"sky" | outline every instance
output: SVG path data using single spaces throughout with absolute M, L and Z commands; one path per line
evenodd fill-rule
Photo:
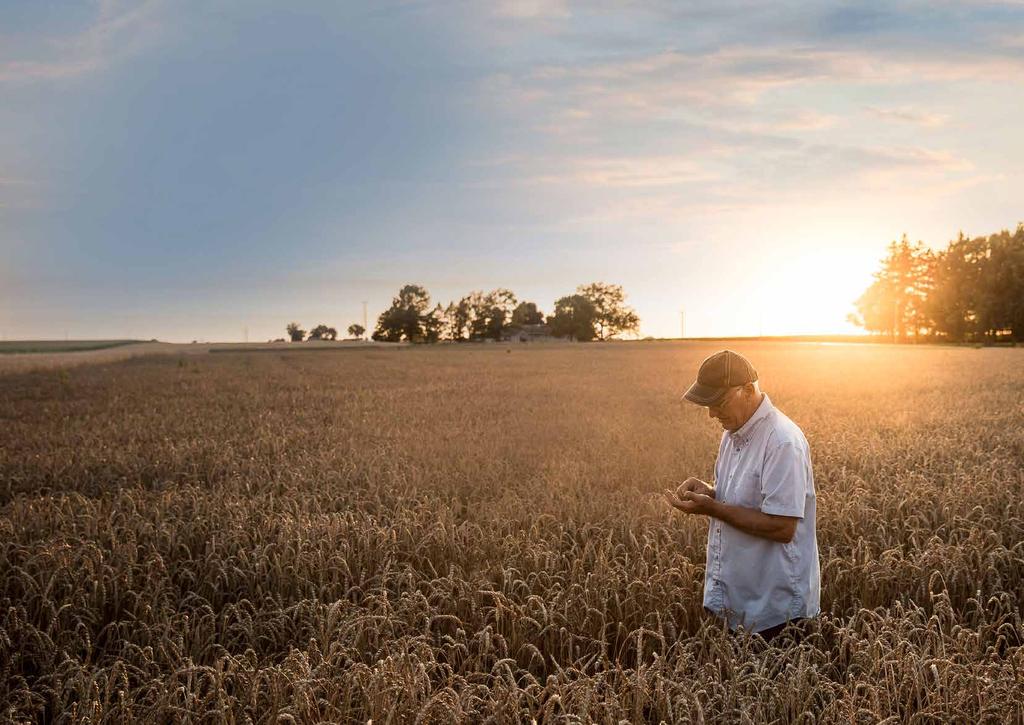
M 958 234 L 987 235 L 1023 222 L 1024 2 L 720 2 L 517 0 L 376 0 L 364 2 L 178 0 L 96 1 L 4 0 L 0 15 L 0 334 L 5 339 L 264 340 L 283 336 L 287 322 L 344 328 L 362 320 L 365 300 L 371 324 L 404 283 L 423 284 L 440 303 L 503 286 L 550 313 L 554 300 L 593 280 L 622 285 L 646 336 L 679 336 L 703 336 L 856 332 L 845 320 L 889 243 L 903 234 L 939 249 Z

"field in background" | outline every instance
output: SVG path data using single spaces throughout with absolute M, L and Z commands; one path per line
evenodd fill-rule
M 1019 721 L 1024 719 L 1024 389 L 1024 350 L 736 342 L 729 345 L 751 357 L 773 402 L 803 427 L 811 444 L 817 485 L 823 616 L 812 637 L 786 649 L 726 636 L 700 613 L 706 524 L 668 509 L 656 492 L 692 474 L 709 480 L 720 431 L 701 409 L 681 405 L 679 396 L 715 343 L 368 348 L 337 356 L 305 353 L 148 356 L 106 364 L 0 375 L 0 703 L 10 719 L 194 719 L 413 722 L 556 720 L 573 714 L 584 721 L 799 721 Z
M 382 345 L 372 342 L 346 340 L 340 341 L 308 341 L 300 343 L 175 343 L 130 341 L 10 341 L 0 343 L 0 375 L 46 369 L 55 370 L 75 367 L 86 364 L 109 363 L 145 356 L 168 355 L 179 357 L 229 352 L 336 351 L 357 349 L 363 347 L 402 347 L 394 344 Z
M 6 354 L 61 353 L 86 351 L 107 349 L 127 345 L 138 344 L 142 341 L 132 340 L 77 340 L 67 341 L 45 340 L 25 340 L 21 341 L 0 341 L 0 355 Z

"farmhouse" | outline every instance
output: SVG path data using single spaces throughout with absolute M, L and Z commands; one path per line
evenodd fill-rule
M 550 328 L 545 324 L 525 324 L 521 325 L 513 325 L 509 327 L 503 332 L 502 341 L 513 342 L 525 342 L 550 341 L 555 339 L 551 334 Z

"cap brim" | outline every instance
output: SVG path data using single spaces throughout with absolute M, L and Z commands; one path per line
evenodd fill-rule
M 728 392 L 729 388 L 720 388 L 703 385 L 695 381 L 683 395 L 683 399 L 702 406 L 709 406 L 714 404 L 724 396 Z

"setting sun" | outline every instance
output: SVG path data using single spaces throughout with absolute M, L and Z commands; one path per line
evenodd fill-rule
M 799 254 L 778 260 L 763 274 L 762 279 L 771 282 L 761 284 L 758 289 L 760 304 L 757 335 L 859 334 L 864 331 L 846 321 L 846 315 L 853 311 L 853 301 L 867 288 L 878 261 L 869 257 L 861 250 L 847 249 L 810 249 Z

